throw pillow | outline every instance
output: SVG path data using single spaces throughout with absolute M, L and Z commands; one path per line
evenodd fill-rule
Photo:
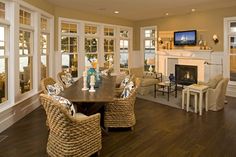
M 72 77 L 70 73 L 65 73 L 65 75 L 61 75 L 61 78 L 63 82 L 67 87 L 71 86 L 74 82 Z
M 130 94 L 134 88 L 134 84 L 131 80 L 124 88 L 123 92 L 122 92 L 120 97 L 123 98 L 127 98 Z
M 52 96 L 54 100 L 58 101 L 64 108 L 65 106 L 65 108 L 68 112 L 70 115 L 74 116 L 76 112 L 74 105 L 67 99 L 63 97 L 54 95 L 55 96 Z
M 47 87 L 48 95 L 52 95 L 50 96 L 54 95 L 58 95 L 60 92 L 64 90 L 64 89 L 60 84 L 56 83 L 52 85 L 47 85 Z

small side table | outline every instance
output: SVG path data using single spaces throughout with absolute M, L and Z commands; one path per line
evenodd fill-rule
M 208 111 L 208 89 L 209 87 L 205 85 L 194 84 L 187 87 L 187 106 L 189 106 L 190 96 L 190 92 L 200 93 L 199 94 L 199 115 L 202 115 L 202 108 L 203 96 L 205 93 L 205 110 Z
M 165 92 L 166 94 L 167 92 L 167 99 L 169 102 L 169 96 L 171 92 L 175 92 L 175 99 L 177 96 L 177 87 L 175 82 L 171 82 L 167 81 L 165 82 L 161 82 L 156 85 L 159 87 L 161 87 L 156 90 L 155 89 L 155 94 L 156 96 L 156 91 L 162 92 L 163 96 Z

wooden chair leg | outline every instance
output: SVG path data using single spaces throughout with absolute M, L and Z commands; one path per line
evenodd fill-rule
M 100 150 L 96 153 L 97 157 L 99 157 L 101 155 L 101 151 Z
M 131 129 L 131 131 L 134 131 L 134 126 L 132 126 Z

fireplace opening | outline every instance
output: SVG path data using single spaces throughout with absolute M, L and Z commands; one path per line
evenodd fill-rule
M 175 73 L 176 79 L 176 83 L 182 85 L 189 85 L 194 84 L 198 82 L 197 79 L 198 78 L 197 73 L 198 69 L 197 71 L 197 66 L 186 65 L 182 65 L 176 64 L 175 67 Z

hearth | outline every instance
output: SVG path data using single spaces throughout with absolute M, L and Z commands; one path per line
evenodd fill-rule
M 198 75 L 197 75 L 198 70 L 197 66 L 187 65 L 183 65 L 175 64 L 175 69 L 176 83 L 182 85 L 189 85 L 199 82 L 197 81 Z

